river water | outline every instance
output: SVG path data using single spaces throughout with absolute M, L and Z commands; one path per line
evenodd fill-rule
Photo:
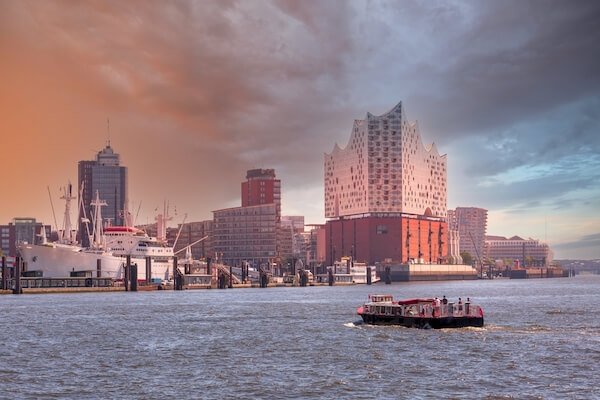
M 369 286 L 207 290 L 0 296 L 2 349 L 0 353 L 0 398 L 65 399 L 107 398 L 134 399 L 262 398 L 385 399 L 453 398 L 500 399 L 600 399 L 600 275 L 589 275 L 572 278 L 517 280 L 492 280 L 378 284 Z M 441 330 L 422 330 L 391 326 L 369 326 L 361 324 L 355 310 L 370 294 L 392 294 L 396 298 L 446 296 L 451 300 L 468 297 L 485 309 L 485 327 Z

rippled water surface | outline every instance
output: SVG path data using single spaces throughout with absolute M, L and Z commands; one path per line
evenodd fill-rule
M 555 279 L 433 282 L 364 286 L 214 290 L 0 296 L 2 350 L 0 354 L 0 398 L 147 398 L 310 398 L 374 398 L 581 399 L 600 399 L 600 275 Z M 392 294 L 397 298 L 425 296 L 469 297 L 485 309 L 486 327 L 442 330 L 421 330 L 398 327 L 374 327 L 360 324 L 355 310 L 371 293 Z

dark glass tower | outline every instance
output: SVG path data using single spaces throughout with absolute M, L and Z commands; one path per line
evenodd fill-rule
M 96 191 L 98 191 L 100 199 L 106 201 L 107 205 L 102 208 L 102 216 L 104 221 L 108 221 L 112 225 L 123 225 L 127 198 L 127 167 L 119 166 L 120 160 L 119 154 L 115 153 L 108 142 L 105 148 L 98 153 L 95 161 L 80 161 L 78 164 L 78 186 L 80 190 L 83 183 L 84 189 L 82 194 L 83 200 L 83 204 L 87 218 L 91 220 L 93 211 L 90 204 L 96 195 Z M 80 220 L 80 231 L 81 241 L 83 246 L 89 246 L 89 242 L 85 225 Z

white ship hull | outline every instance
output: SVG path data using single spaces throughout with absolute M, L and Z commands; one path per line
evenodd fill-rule
M 69 277 L 72 272 L 89 272 L 91 277 L 97 277 L 97 260 L 100 260 L 101 278 L 123 279 L 124 267 L 126 263 L 126 257 L 119 257 L 107 252 L 87 250 L 75 245 L 53 244 L 41 245 L 19 244 L 19 251 L 23 259 L 27 264 L 27 271 L 42 271 L 44 278 L 62 278 Z M 172 275 L 172 264 L 167 261 L 153 261 L 151 265 L 152 273 L 152 278 L 169 279 Z M 138 265 L 138 280 L 146 280 L 145 258 L 132 258 L 130 262 Z

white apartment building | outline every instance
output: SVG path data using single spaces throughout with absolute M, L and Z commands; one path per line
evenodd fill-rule
M 488 210 L 474 207 L 458 207 L 454 210 L 448 210 L 448 225 L 449 229 L 458 231 L 459 235 L 459 248 L 460 252 L 467 252 L 476 260 L 478 256 L 484 258 L 484 249 L 487 226 L 487 218 Z

